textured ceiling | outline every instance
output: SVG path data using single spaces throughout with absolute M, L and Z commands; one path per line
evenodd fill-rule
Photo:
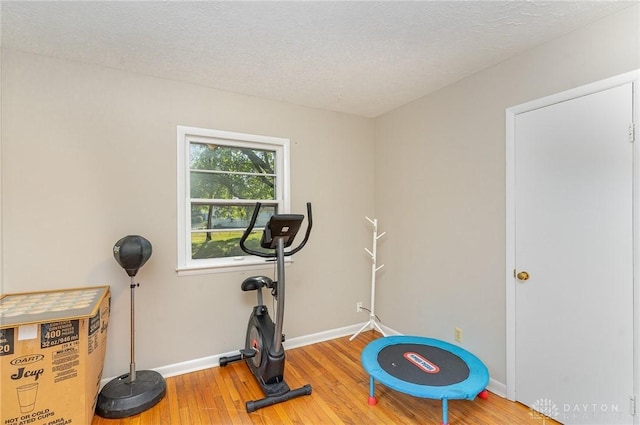
M 146 1 L 61 1 L 47 2 L 2 0 L 1 4 L 2 46 L 24 51 L 89 63 L 256 96 L 369 117 L 377 116 L 520 53 L 636 3 L 632 1 L 353 1 L 228 2 Z

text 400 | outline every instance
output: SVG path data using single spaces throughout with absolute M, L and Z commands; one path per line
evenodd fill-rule
M 57 329 L 55 330 L 47 331 L 44 336 L 46 340 L 47 339 L 51 339 L 58 338 L 62 336 L 62 331 L 61 329 Z

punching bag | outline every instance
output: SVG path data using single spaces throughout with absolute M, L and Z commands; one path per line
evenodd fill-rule
M 142 236 L 134 235 L 128 235 L 117 241 L 113 248 L 113 253 L 115 258 L 118 263 L 127 273 L 131 277 L 135 276 L 140 268 L 143 266 L 150 257 L 152 253 L 152 247 L 150 242 Z
M 130 277 L 131 301 L 131 357 L 130 370 L 128 374 L 124 374 L 113 379 L 104 386 L 98 395 L 95 411 L 98 415 L 108 419 L 122 418 L 138 414 L 156 405 L 166 395 L 166 383 L 163 377 L 158 372 L 151 370 L 136 371 L 134 353 L 135 334 L 134 329 L 134 321 L 135 317 L 134 308 L 134 293 L 138 284 L 134 283 L 134 277 L 151 256 L 152 250 L 151 243 L 143 237 L 136 235 L 128 235 L 117 241 L 113 248 L 113 254 L 117 262 L 126 272 Z

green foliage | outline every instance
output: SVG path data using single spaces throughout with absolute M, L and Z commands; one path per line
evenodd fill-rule
M 190 148 L 191 186 L 191 198 L 218 199 L 274 199 L 275 177 L 274 178 L 275 152 L 251 149 L 243 149 L 231 147 L 191 143 Z
M 252 149 L 201 143 L 190 143 L 190 198 L 213 200 L 275 200 L 275 151 Z M 236 229 L 246 227 L 254 206 L 203 203 L 199 204 L 193 203 L 191 207 L 192 229 Z M 247 255 L 239 248 L 239 241 L 243 231 L 231 231 L 227 232 L 206 232 L 192 234 L 192 258 L 199 259 L 229 257 Z M 259 236 L 251 235 L 247 242 L 248 246 L 259 249 Z
M 192 234 L 192 259 L 198 259 L 217 258 L 241 256 L 248 255 L 242 251 L 239 244 L 241 238 L 242 232 L 217 232 L 212 240 L 206 240 L 205 233 Z M 261 232 L 257 233 L 252 233 L 247 239 L 246 244 L 249 248 L 260 251 L 265 251 L 260 246 Z

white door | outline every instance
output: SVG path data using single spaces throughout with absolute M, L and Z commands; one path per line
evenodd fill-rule
M 515 279 L 515 388 L 517 400 L 565 424 L 633 424 L 630 399 L 633 394 L 634 361 L 633 296 L 633 147 L 629 135 L 629 127 L 633 120 L 631 82 L 623 85 L 522 113 L 515 116 L 515 273 L 527 272 Z

